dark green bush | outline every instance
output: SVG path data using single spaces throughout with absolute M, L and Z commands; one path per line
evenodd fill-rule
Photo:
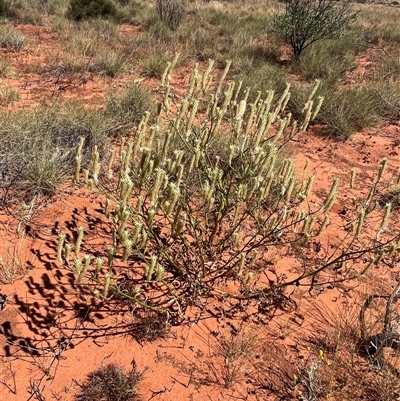
M 10 0 L 0 0 L 0 17 L 12 18 L 16 17 L 16 12 L 12 4 L 12 1 Z
M 104 17 L 119 18 L 119 12 L 114 2 L 110 0 L 71 0 L 69 10 L 67 16 L 72 19 L 77 21 L 86 19 Z

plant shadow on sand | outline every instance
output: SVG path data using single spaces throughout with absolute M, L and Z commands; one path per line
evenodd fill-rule
M 84 342 L 90 342 L 101 348 L 113 338 L 135 339 L 140 344 L 169 336 L 170 324 L 165 318 L 152 314 L 133 313 L 129 306 L 116 299 L 112 299 L 105 302 L 92 296 L 90 289 L 84 289 L 80 287 L 73 272 L 58 265 L 55 255 L 57 246 L 56 235 L 63 222 L 59 221 L 51 225 L 31 223 L 28 228 L 29 234 L 43 244 L 40 249 L 33 245 L 29 252 L 35 257 L 34 267 L 29 276 L 15 282 L 11 295 L 4 286 L 1 292 L 7 295 L 7 303 L 0 312 L 0 361 L 4 369 L 4 380 L 0 382 L 13 394 L 17 394 L 16 384 L 12 384 L 12 376 L 15 381 L 15 366 L 27 366 L 34 374 L 35 379 L 30 380 L 30 392 L 40 394 L 47 380 L 53 381 L 61 364 L 68 359 L 68 352 Z M 88 209 L 81 210 L 75 207 L 69 228 L 73 231 L 82 220 L 94 230 L 100 221 Z M 6 368 L 12 373 L 8 381 L 8 374 Z M 68 236 L 72 242 L 74 235 Z

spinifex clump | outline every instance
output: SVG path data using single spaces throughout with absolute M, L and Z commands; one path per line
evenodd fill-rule
M 96 266 L 83 269 L 88 258 L 81 262 L 79 254 L 74 255 L 80 262 L 76 272 L 79 282 L 90 281 L 96 285 L 95 294 L 107 297 L 114 293 L 147 308 L 162 312 L 168 310 L 183 313 L 187 306 L 200 304 L 218 290 L 218 286 L 225 280 L 234 280 L 238 292 L 225 295 L 236 297 L 258 297 L 270 289 L 256 290 L 251 286 L 255 277 L 265 269 L 267 253 L 270 249 L 308 247 L 312 238 L 321 234 L 330 221 L 329 212 L 336 198 L 339 180 L 335 179 L 326 200 L 312 210 L 307 203 L 314 180 L 313 174 L 303 181 L 297 180 L 294 174 L 295 167 L 292 160 L 281 154 L 283 144 L 304 131 L 320 107 L 322 100 L 313 101 L 314 90 L 309 97 L 303 111 L 304 121 L 297 123 L 285 109 L 290 96 L 289 85 L 280 98 L 276 99 L 273 91 L 260 92 L 253 103 L 247 104 L 248 92 L 240 99 L 241 83 L 224 83 L 230 63 L 215 84 L 211 62 L 203 75 L 195 68 L 190 77 L 187 93 L 180 102 L 174 103 L 173 88 L 169 85 L 171 65 L 167 68 L 160 87 L 164 92 L 156 124 L 148 125 L 149 113 L 145 114 L 135 133 L 134 137 L 122 142 L 118 162 L 118 173 L 113 188 L 102 186 L 98 158 L 93 161 L 94 169 L 89 182 L 106 196 L 104 213 L 108 220 L 111 237 L 104 253 L 108 263 L 103 265 L 96 258 Z M 299 282 L 315 275 L 339 262 L 354 261 L 354 245 L 357 233 L 347 232 L 341 246 L 308 266 L 303 262 L 303 272 L 290 283 Z M 373 261 L 378 246 L 369 246 L 362 255 L 369 255 Z M 272 285 L 282 288 L 289 283 L 283 280 Z M 112 172 L 112 161 L 103 168 Z M 124 274 L 124 288 L 121 287 L 119 279 Z M 82 238 L 78 237 L 77 250 L 81 247 Z M 349 270 L 349 278 L 357 274 Z M 126 276 L 132 282 L 126 286 Z

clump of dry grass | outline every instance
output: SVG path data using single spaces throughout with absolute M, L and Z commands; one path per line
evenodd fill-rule
M 212 383 L 223 384 L 224 387 L 230 388 L 243 382 L 248 377 L 254 376 L 256 369 L 256 365 L 257 361 L 260 357 L 261 345 L 262 341 L 259 332 L 251 328 L 247 328 L 243 327 L 236 331 L 221 331 L 214 336 L 210 336 L 211 338 L 208 344 L 210 350 L 205 362 L 207 374 L 207 380 Z
M 139 373 L 134 370 L 127 372 L 120 367 L 114 364 L 109 364 L 89 374 L 86 382 L 82 385 L 81 392 L 75 396 L 75 401 L 140 401 L 141 398 L 138 392 L 137 387 L 142 378 L 142 373 Z
M 170 332 L 171 325 L 169 321 L 167 316 L 160 314 L 149 312 L 145 312 L 143 316 L 137 316 L 137 322 L 133 323 L 128 333 L 133 336 L 138 343 L 152 342 L 158 340 L 167 338 Z
M 24 236 L 13 239 L 4 236 L 1 240 L 0 251 L 0 281 L 5 284 L 9 284 L 22 277 L 27 274 L 32 267 L 32 262 L 30 259 L 29 253 L 31 244 L 28 238 Z
M 20 95 L 19 92 L 10 85 L 4 84 L 0 84 L 0 105 L 5 106 L 9 105 L 11 103 L 16 101 L 20 99 Z
M 1 47 L 5 48 L 9 51 L 15 52 L 19 52 L 28 48 L 28 39 L 21 32 L 16 29 L 12 28 L 8 26 L 3 26 L 0 30 L 0 43 Z
M 1 57 L 0 60 L 0 77 L 5 78 L 13 75 L 13 70 L 10 63 L 6 57 Z
M 396 113 L 395 100 L 396 95 L 393 88 L 383 82 L 367 83 L 353 87 L 347 88 L 342 88 L 324 81 L 318 89 L 317 94 L 324 97 L 324 101 L 318 114 L 315 121 L 323 125 L 321 132 L 340 140 L 346 140 L 350 138 L 352 134 L 366 128 L 372 127 Z M 304 86 L 294 85 L 293 95 L 289 103 L 290 109 L 296 116 L 300 109 L 299 105 L 303 103 L 305 96 Z M 353 106 L 357 103 L 357 107 Z
M 380 344 L 378 338 L 384 331 L 384 316 L 387 310 L 390 297 L 381 295 L 366 296 L 361 294 L 345 301 L 343 305 L 335 311 L 318 303 L 313 303 L 309 313 L 309 319 L 313 322 L 309 332 L 309 340 L 312 345 L 308 357 L 303 360 L 303 365 L 297 380 L 305 400 L 330 399 L 340 399 L 348 401 L 356 399 L 381 400 L 388 401 L 398 399 L 400 392 L 400 388 L 397 378 L 399 373 L 400 357 L 397 347 L 384 339 Z M 382 346 L 382 352 L 378 349 Z

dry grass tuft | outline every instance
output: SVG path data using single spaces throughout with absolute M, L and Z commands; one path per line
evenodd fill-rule
M 141 398 L 137 390 L 137 386 L 142 377 L 142 373 L 139 373 L 134 370 L 130 372 L 126 372 L 121 368 L 114 364 L 109 364 L 97 370 L 89 375 L 87 381 L 83 384 L 81 392 L 75 396 L 75 401 L 140 401 Z

